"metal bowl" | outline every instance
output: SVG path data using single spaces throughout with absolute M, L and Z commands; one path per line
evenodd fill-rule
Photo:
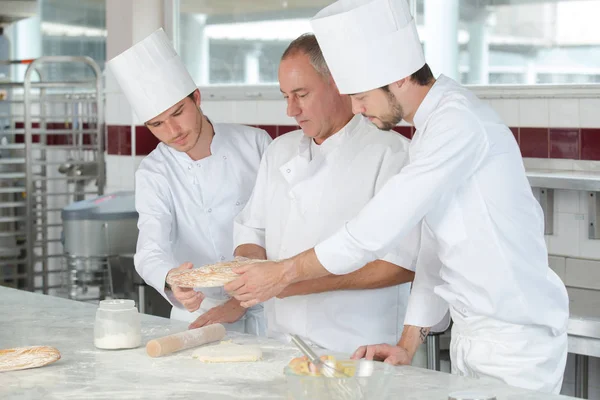
M 389 382 L 395 370 L 393 366 L 382 362 L 365 360 L 346 360 L 341 360 L 345 365 L 352 364 L 355 368 L 356 373 L 351 377 L 338 378 L 321 376 L 302 375 L 296 374 L 288 365 L 284 368 L 289 398 L 295 400 L 314 399 L 333 400 L 365 400 L 385 398 L 389 387 Z

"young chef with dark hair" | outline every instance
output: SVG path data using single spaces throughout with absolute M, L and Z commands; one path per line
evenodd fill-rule
M 265 131 L 241 125 L 212 123 L 201 111 L 201 94 L 164 32 L 161 28 L 107 63 L 109 67 L 138 117 L 161 142 L 141 163 L 135 175 L 136 208 L 139 214 L 139 234 L 134 262 L 140 276 L 164 296 L 173 306 L 171 318 L 191 322 L 213 308 L 223 309 L 239 303 L 236 299 L 230 297 L 220 288 L 203 288 L 202 292 L 166 285 L 166 278 L 169 273 L 223 261 L 233 258 L 233 219 L 242 209 L 251 194 L 261 158 L 271 139 Z M 256 334 L 264 333 L 263 311 L 261 305 L 239 314 L 236 320 L 214 320 L 224 323 L 227 329 Z

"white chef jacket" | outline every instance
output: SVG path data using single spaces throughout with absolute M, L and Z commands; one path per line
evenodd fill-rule
M 343 129 L 317 146 L 300 130 L 289 133 L 276 139 L 263 157 L 253 193 L 247 205 L 234 222 L 234 246 L 250 243 L 265 247 L 268 259 L 283 259 L 307 250 L 337 230 L 366 204 L 391 176 L 397 174 L 406 162 L 409 141 L 397 133 L 380 131 L 361 115 L 354 117 Z M 288 333 L 297 334 L 312 343 L 331 350 L 349 353 L 361 345 L 372 343 L 396 343 L 400 338 L 410 287 L 410 283 L 397 286 L 367 290 L 342 290 L 270 300 L 264 304 L 268 335 L 286 341 Z M 378 258 L 413 270 L 418 249 L 418 230 L 410 239 Z
M 213 124 L 214 136 L 210 146 L 211 156 L 194 162 L 186 153 L 177 151 L 162 143 L 141 162 L 135 177 L 135 204 L 139 214 L 137 251 L 134 258 L 136 270 L 144 280 L 158 291 L 175 307 L 171 315 L 177 311 L 179 318 L 190 322 L 196 319 L 199 313 L 190 313 L 168 292 L 164 290 L 166 275 L 171 269 L 190 261 L 197 267 L 233 258 L 233 219 L 242 210 L 250 195 L 255 182 L 261 158 L 271 139 L 263 130 L 241 125 L 227 124 Z M 229 298 L 222 288 L 203 288 L 202 291 L 206 296 L 201 305 L 201 313 L 222 303 Z
M 409 150 L 410 163 L 393 178 L 357 216 L 336 233 L 315 248 L 318 259 L 330 272 L 340 274 L 354 271 L 405 236 L 419 221 L 424 220 L 423 228 L 432 231 L 431 240 L 443 265 L 434 263 L 417 268 L 405 324 L 429 327 L 439 322 L 450 306 L 464 315 L 487 316 L 496 320 L 521 325 L 537 325 L 547 327 L 557 336 L 565 333 L 568 320 L 568 297 L 564 285 L 548 265 L 543 229 L 543 212 L 534 197 L 526 176 L 519 148 L 511 132 L 492 109 L 469 91 L 445 76 L 441 76 L 433 86 L 416 112 L 414 119 L 416 131 Z

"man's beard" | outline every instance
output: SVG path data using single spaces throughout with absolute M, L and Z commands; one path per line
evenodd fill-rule
M 381 122 L 381 126 L 379 126 L 379 129 L 388 131 L 393 129 L 404 117 L 404 113 L 402 107 L 398 103 L 393 93 L 389 92 L 386 92 L 388 96 L 388 101 L 391 108 L 389 112 L 381 116 L 377 117 Z

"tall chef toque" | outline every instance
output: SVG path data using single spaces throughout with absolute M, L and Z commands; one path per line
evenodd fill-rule
M 318 12 L 311 21 L 312 27 L 332 75 L 341 94 L 351 94 L 363 92 L 381 87 L 409 76 L 420 69 L 425 63 L 423 52 L 416 28 L 415 22 L 411 15 L 406 0 L 340 0 Z
M 107 66 L 112 72 L 140 121 L 145 122 L 157 116 L 183 99 L 194 91 L 197 87 L 171 43 L 162 27 L 108 62 Z

